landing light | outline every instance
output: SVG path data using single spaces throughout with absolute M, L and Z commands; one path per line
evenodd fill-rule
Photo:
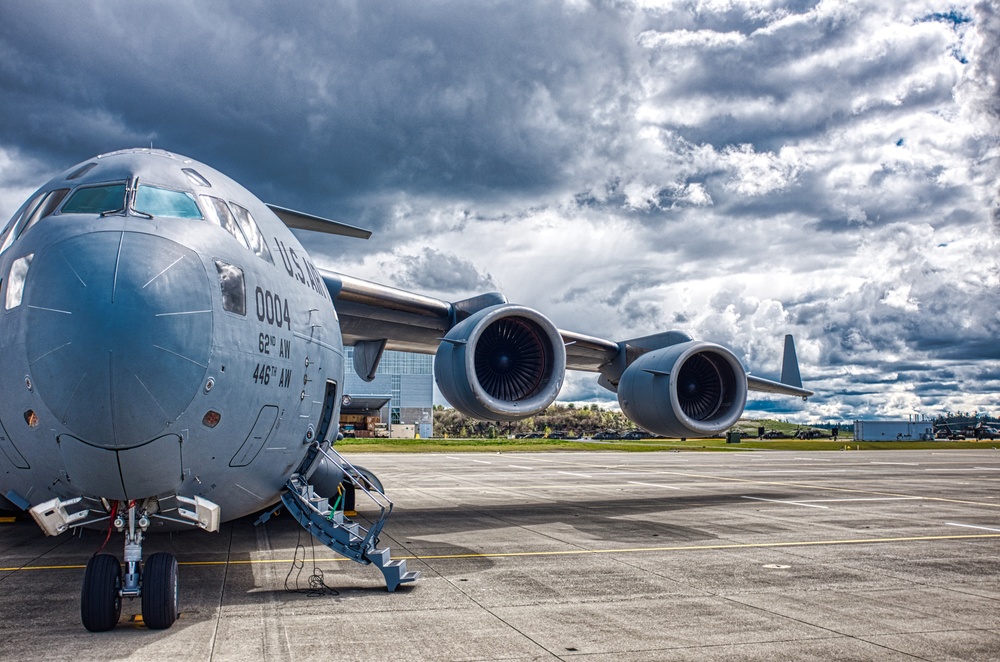
M 221 419 L 221 414 L 213 410 L 210 410 L 204 415 L 202 423 L 209 428 L 213 428 L 217 426 Z

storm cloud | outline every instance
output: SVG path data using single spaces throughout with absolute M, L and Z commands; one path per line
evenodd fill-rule
M 1000 82 L 1000 14 L 995 2 L 738 0 L 463 2 L 140 2 L 0 4 L 0 209 L 8 217 L 44 179 L 94 154 L 150 144 L 201 160 L 229 174 L 267 201 L 375 229 L 370 242 L 300 235 L 321 266 L 451 299 L 500 288 L 511 300 L 541 309 L 561 327 L 619 340 L 679 326 L 696 336 L 729 345 L 762 377 L 777 374 L 784 333 L 795 333 L 804 381 L 818 393 L 809 403 L 765 398 L 749 409 L 803 420 L 997 409 L 1000 323 Z M 569 378 L 562 399 L 588 401 L 613 397 L 586 375 Z

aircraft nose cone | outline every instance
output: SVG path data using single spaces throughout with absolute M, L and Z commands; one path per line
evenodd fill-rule
M 25 297 L 28 329 L 26 349 L 34 386 L 51 411 L 76 437 L 96 446 L 121 449 L 139 445 L 160 435 L 181 415 L 204 384 L 212 343 L 211 282 L 197 253 L 179 244 L 156 235 L 128 232 L 99 232 L 68 238 L 35 255 L 31 265 Z

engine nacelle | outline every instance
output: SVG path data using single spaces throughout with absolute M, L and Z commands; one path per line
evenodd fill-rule
M 707 342 L 689 341 L 643 354 L 624 371 L 618 385 L 619 404 L 628 418 L 649 432 L 671 437 L 705 437 L 719 435 L 737 422 L 745 407 L 748 389 L 746 371 L 734 354 L 724 347 Z
M 561 389 L 566 369 L 566 353 L 562 337 L 552 322 L 536 311 L 522 306 L 502 304 L 483 309 L 453 327 L 441 342 L 434 361 L 435 378 L 442 393 L 449 403 L 464 414 L 483 420 L 516 420 L 541 412 L 553 402 Z

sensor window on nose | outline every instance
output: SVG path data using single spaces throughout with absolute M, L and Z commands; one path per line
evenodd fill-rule
M 246 312 L 246 302 L 245 283 L 243 270 L 236 266 L 220 260 L 216 260 L 221 288 L 223 306 L 226 311 L 245 316 Z
M 5 308 L 9 310 L 20 306 L 23 298 L 24 287 L 29 268 L 34 254 L 29 255 L 19 258 L 12 263 L 9 275 L 6 295 Z

